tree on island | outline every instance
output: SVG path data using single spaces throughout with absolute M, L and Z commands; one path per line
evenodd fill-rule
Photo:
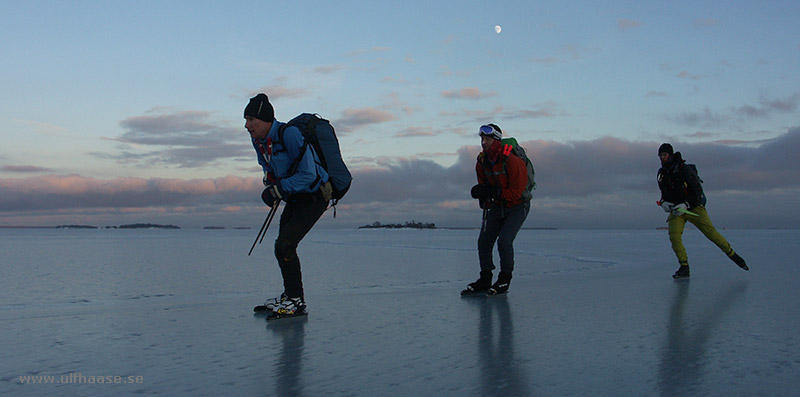
M 392 229 L 399 228 L 404 228 L 427 229 L 436 229 L 435 223 L 427 223 L 417 222 L 413 220 L 409 222 L 408 221 L 403 224 L 382 224 L 381 222 L 377 221 L 369 225 L 360 226 L 359 229 L 364 228 L 368 229 L 377 228 L 388 228 Z
M 60 225 L 55 227 L 57 228 L 55 229 L 95 229 L 99 228 L 97 226 L 87 225 Z
M 119 228 L 122 229 L 146 229 L 151 228 L 172 229 L 180 229 L 180 227 L 173 225 L 164 225 L 145 223 L 138 223 L 134 224 L 120 225 Z

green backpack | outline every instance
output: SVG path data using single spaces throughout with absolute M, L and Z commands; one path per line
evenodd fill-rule
M 523 193 L 523 200 L 528 201 L 532 199 L 532 192 L 536 187 L 534 167 L 524 148 L 519 144 L 515 138 L 511 137 L 507 138 L 503 138 L 500 142 L 504 145 L 503 154 L 507 156 L 512 153 L 523 160 L 525 162 L 527 170 L 527 176 L 528 176 L 526 189 Z M 505 162 L 504 164 L 504 173 L 505 171 Z

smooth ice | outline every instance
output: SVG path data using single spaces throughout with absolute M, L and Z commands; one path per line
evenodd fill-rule
M 720 230 L 752 268 L 748 273 L 740 269 L 690 226 L 684 237 L 692 268 L 691 280 L 675 281 L 670 278 L 677 266 L 664 230 L 521 230 L 516 243 L 516 269 L 508 296 L 462 298 L 458 292 L 477 277 L 476 230 L 313 230 L 299 247 L 310 314 L 307 319 L 270 322 L 252 312 L 253 306 L 281 292 L 281 281 L 272 251 L 273 230 L 250 257 L 246 256 L 257 230 L 0 230 L 0 395 L 35 396 L 47 394 L 93 396 L 129 394 L 190 395 L 510 395 L 790 395 L 800 387 L 800 300 L 798 266 L 800 230 Z M 48 376 L 62 384 L 26 384 L 21 377 Z M 134 383 L 87 383 L 89 377 L 113 377 Z

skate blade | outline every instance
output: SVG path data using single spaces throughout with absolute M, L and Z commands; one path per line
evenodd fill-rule
M 267 321 L 281 320 L 298 319 L 302 319 L 307 318 L 309 312 L 302 312 L 304 313 L 288 314 L 282 314 L 270 313 L 266 318 Z

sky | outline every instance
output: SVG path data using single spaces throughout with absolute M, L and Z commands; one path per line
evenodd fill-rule
M 468 193 L 475 180 L 479 125 L 492 122 L 522 143 L 534 162 L 537 186 L 525 227 L 590 228 L 647 228 L 664 226 L 665 213 L 654 203 L 660 196 L 656 182 L 658 145 L 668 142 L 699 170 L 709 202 L 707 208 L 716 226 L 736 228 L 797 228 L 800 191 L 800 25 L 800 4 L 795 1 L 745 2 L 698 2 L 576 1 L 569 2 L 487 1 L 431 2 L 303 1 L 202 2 L 0 1 L 0 90 L 0 226 L 84 224 L 104 226 L 141 222 L 194 226 L 259 227 L 267 211 L 260 200 L 261 172 L 244 126 L 243 110 L 249 98 L 262 91 L 268 95 L 280 122 L 303 112 L 316 112 L 334 124 L 344 158 L 354 176 L 353 186 L 334 213 L 324 215 L 319 226 L 348 228 L 366 224 L 417 221 L 452 227 L 479 227 L 481 211 Z

